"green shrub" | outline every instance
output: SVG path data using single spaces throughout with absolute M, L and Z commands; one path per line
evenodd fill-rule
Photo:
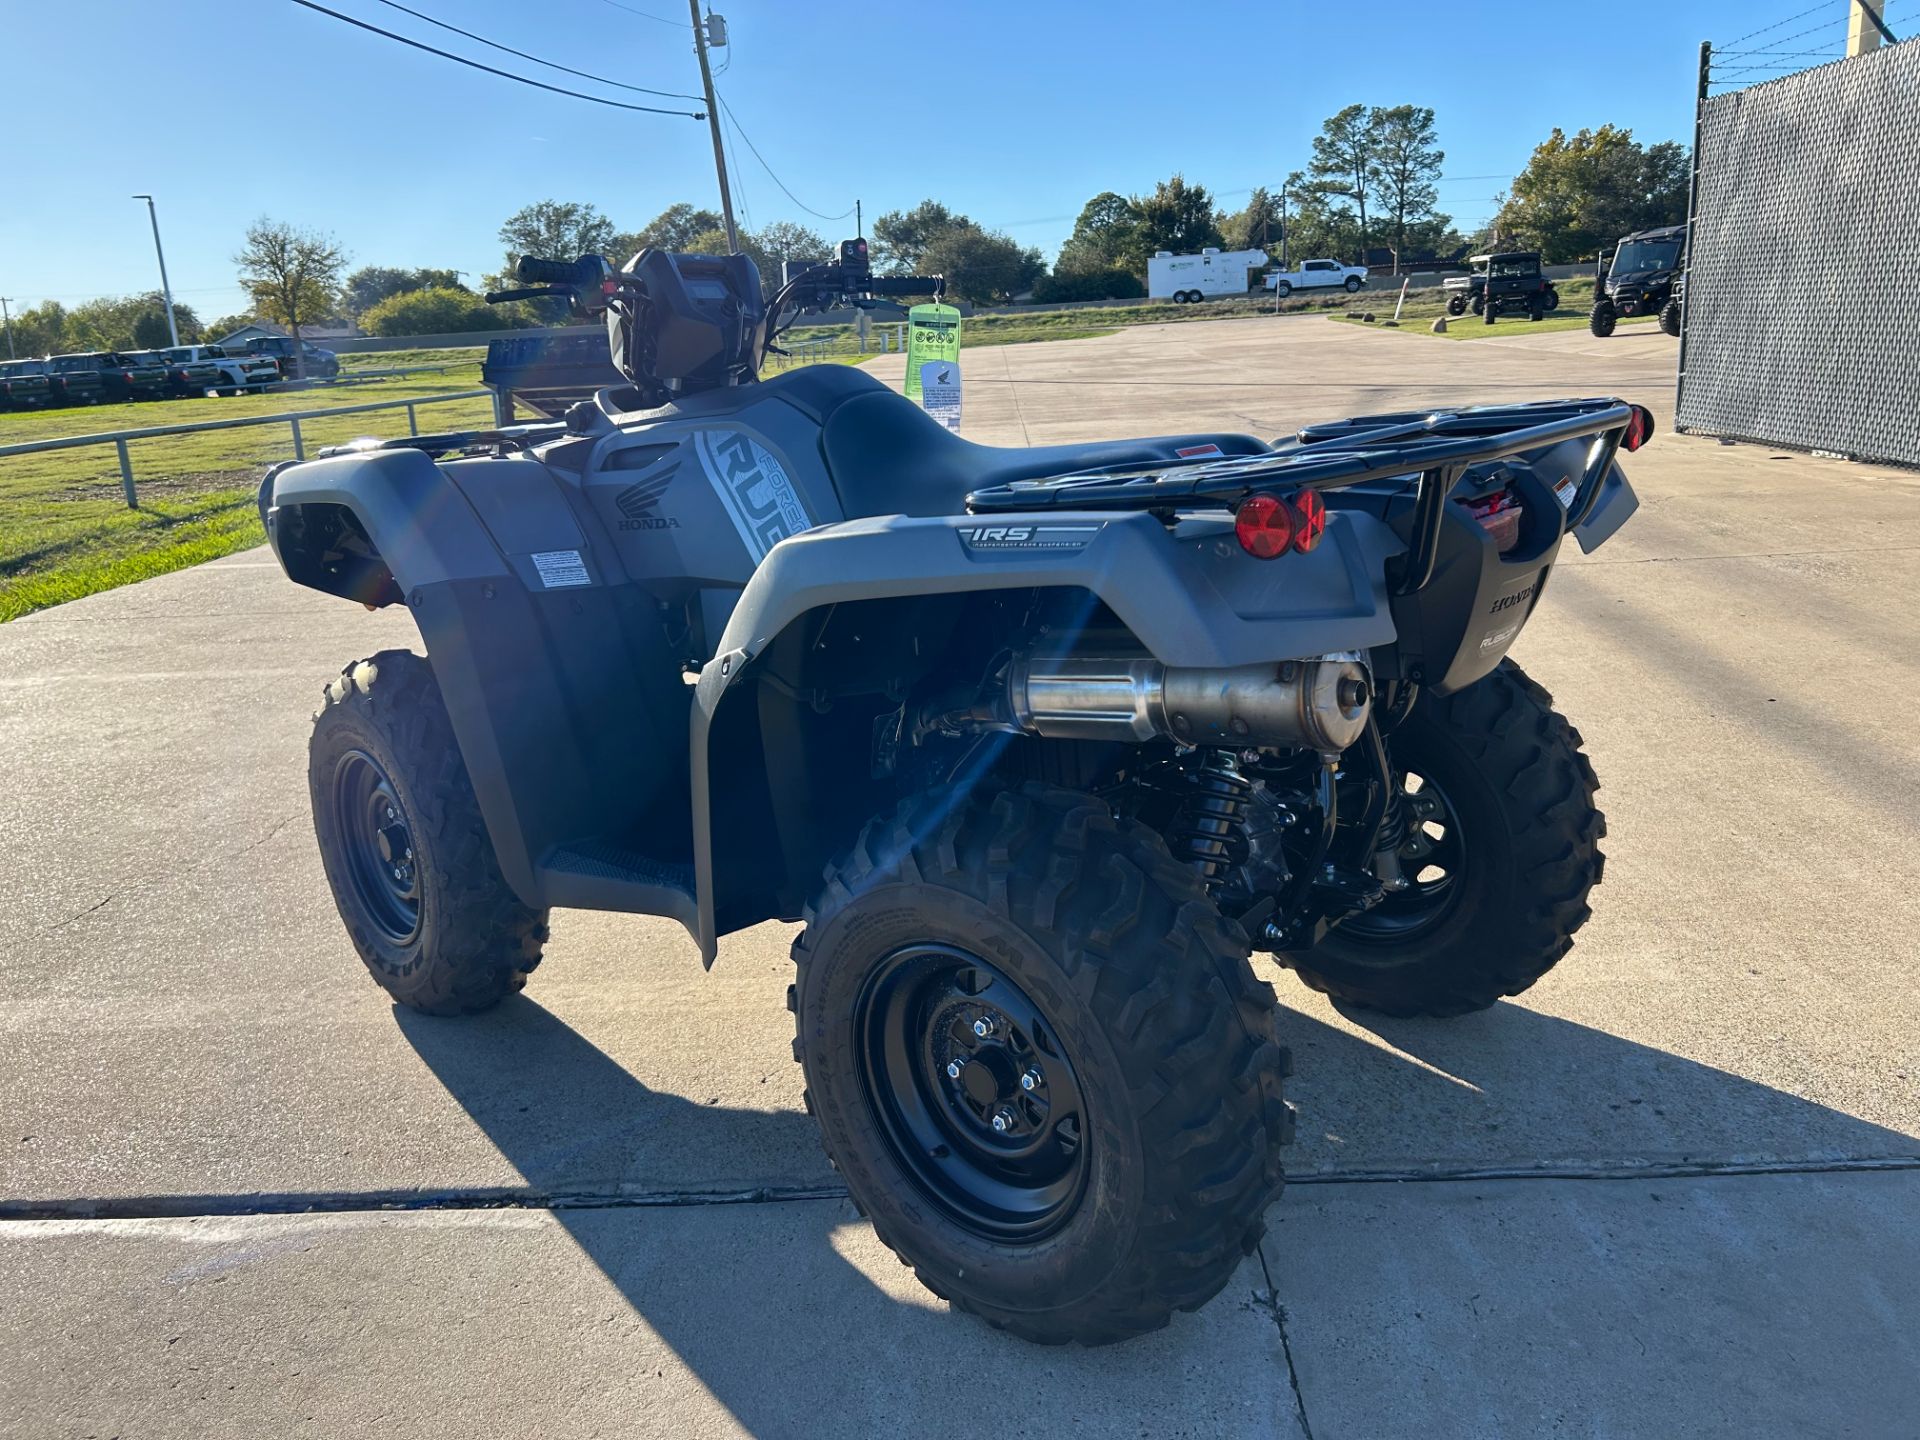
M 1112 268 L 1056 273 L 1041 278 L 1034 286 L 1033 299 L 1040 303 L 1062 303 L 1108 299 L 1129 299 L 1144 298 L 1146 291 L 1140 280 L 1127 269 Z
M 373 306 L 362 317 L 362 326 L 378 337 L 461 333 L 516 328 L 528 323 L 515 306 L 491 307 L 465 289 L 436 287 L 395 294 Z

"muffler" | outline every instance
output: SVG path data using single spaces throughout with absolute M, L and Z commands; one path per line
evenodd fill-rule
M 1219 669 L 1170 667 L 1148 657 L 1066 654 L 1017 656 L 1008 671 L 1008 698 L 1013 721 L 1023 730 L 1044 736 L 1139 743 L 1159 736 L 1195 746 L 1311 749 L 1324 754 L 1340 753 L 1362 736 L 1370 710 L 1373 689 L 1365 667 L 1351 657 L 1314 658 Z

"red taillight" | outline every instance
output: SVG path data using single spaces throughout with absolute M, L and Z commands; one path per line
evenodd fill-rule
M 1508 491 L 1502 490 L 1494 495 L 1478 500 L 1464 502 L 1468 510 L 1494 541 L 1497 551 L 1504 554 L 1515 547 L 1519 539 L 1523 508 L 1519 500 Z
M 1271 494 L 1254 494 L 1244 499 L 1235 514 L 1235 532 L 1238 542 L 1246 553 L 1260 559 L 1274 559 L 1285 553 L 1294 540 L 1294 513 L 1286 502 Z
M 1632 405 L 1630 419 L 1625 427 L 1620 447 L 1630 452 L 1638 451 L 1652 436 L 1655 428 L 1654 418 L 1649 410 L 1643 406 Z
M 1326 506 L 1316 490 L 1306 489 L 1293 496 L 1294 520 L 1293 549 L 1304 554 L 1316 547 L 1324 533 L 1326 522 Z
M 122 374 L 124 380 L 131 382 L 133 379 L 133 375 L 131 371 L 123 371 Z

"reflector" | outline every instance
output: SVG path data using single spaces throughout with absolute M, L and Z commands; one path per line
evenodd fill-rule
M 1284 502 L 1272 494 L 1253 494 L 1240 503 L 1235 515 L 1235 534 L 1240 545 L 1248 554 L 1261 559 L 1272 559 L 1284 554 L 1294 539 L 1294 511 Z

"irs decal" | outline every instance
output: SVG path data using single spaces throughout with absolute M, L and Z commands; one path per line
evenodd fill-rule
M 694 437 L 697 453 L 753 561 L 757 564 L 778 542 L 813 526 L 787 472 L 769 451 L 739 431 L 700 431 Z
M 958 530 L 963 545 L 970 550 L 1023 550 L 1072 551 L 1084 548 L 1103 528 L 1101 524 L 1030 524 L 969 525 Z

